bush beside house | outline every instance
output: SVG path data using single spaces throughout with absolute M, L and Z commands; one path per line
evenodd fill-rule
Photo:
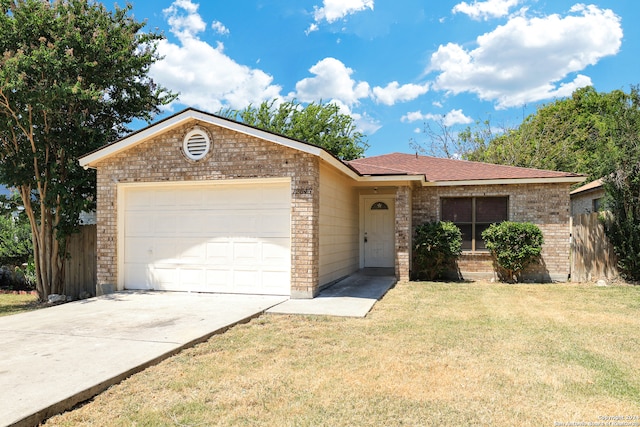
M 454 223 L 446 221 L 439 221 L 435 222 L 428 222 L 416 227 L 415 232 L 413 252 L 414 258 L 414 275 L 415 279 L 430 280 L 441 278 L 444 272 L 452 268 L 456 260 L 461 253 L 462 235 L 460 230 Z
M 496 268 L 500 280 L 511 283 L 518 281 L 524 269 L 540 256 L 544 239 L 541 231 L 535 224 L 526 222 L 522 223 L 507 221 L 496 224 L 491 224 L 487 229 L 482 232 L 482 237 L 487 248 L 491 252 Z

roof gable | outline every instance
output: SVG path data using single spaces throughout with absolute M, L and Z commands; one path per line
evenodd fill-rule
M 308 143 L 290 138 L 254 127 L 229 119 L 191 108 L 182 111 L 135 132 L 121 139 L 100 148 L 79 158 L 80 165 L 86 168 L 95 167 L 96 163 L 118 153 L 125 151 L 141 143 L 149 140 L 169 130 L 194 120 L 214 125 L 242 133 L 317 156 L 332 157 L 336 163 L 341 162 L 322 148 Z

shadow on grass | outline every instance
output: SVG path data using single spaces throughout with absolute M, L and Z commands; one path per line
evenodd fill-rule
M 6 316 L 39 309 L 46 306 L 38 302 L 37 296 L 27 295 L 18 295 L 6 294 L 4 295 L 0 295 L 0 316 Z

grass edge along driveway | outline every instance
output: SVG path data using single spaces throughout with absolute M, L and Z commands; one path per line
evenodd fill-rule
M 37 295 L 27 294 L 0 293 L 0 317 L 38 309 L 43 307 L 43 305 L 38 303 Z
M 640 424 L 640 288 L 629 286 L 600 287 L 571 284 L 515 285 L 480 283 L 410 283 L 398 283 L 364 319 L 285 315 L 265 315 L 230 330 L 123 381 L 81 407 L 48 420 L 46 426 L 115 425 L 125 426 L 186 425 L 374 426 L 385 425 L 490 425 L 551 426 L 574 422 L 597 423 L 612 417 L 625 417 Z

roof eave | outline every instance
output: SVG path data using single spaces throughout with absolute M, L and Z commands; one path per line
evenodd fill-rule
M 470 180 L 442 181 L 424 181 L 423 186 L 467 186 L 490 185 L 521 184 L 535 184 L 558 183 L 577 183 L 582 182 L 587 178 L 583 176 L 569 176 L 565 177 L 550 177 L 528 178 L 504 178 L 492 179 Z

